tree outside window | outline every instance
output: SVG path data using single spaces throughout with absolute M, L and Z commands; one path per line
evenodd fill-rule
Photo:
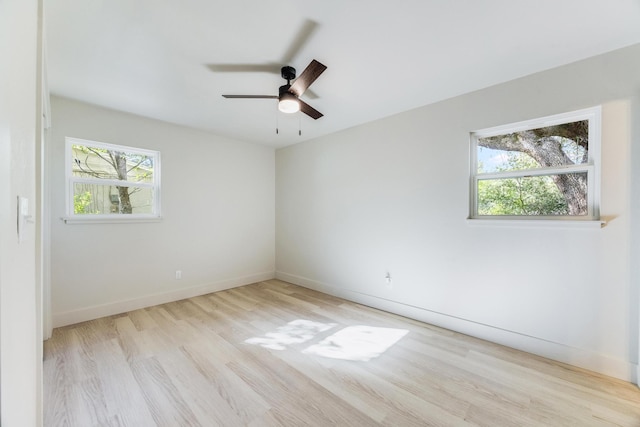
M 68 167 L 67 172 L 70 192 L 70 214 L 76 217 L 89 216 L 107 216 L 116 217 L 121 215 L 136 216 L 159 216 L 159 152 L 82 140 L 67 138 Z
M 481 131 L 472 134 L 474 161 L 472 168 L 472 217 L 528 217 L 597 219 L 595 168 L 595 152 L 599 150 L 596 120 L 599 116 L 599 109 L 590 109 L 568 115 L 549 117 L 535 121 Z M 542 122 L 552 124 L 537 127 Z

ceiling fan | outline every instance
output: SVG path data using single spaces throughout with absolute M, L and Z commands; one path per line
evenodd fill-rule
M 299 98 L 318 77 L 326 70 L 326 66 L 314 59 L 305 69 L 300 76 L 296 79 L 296 69 L 290 66 L 283 66 L 281 69 L 281 75 L 288 83 L 279 87 L 279 95 L 222 95 L 223 97 L 228 98 L 257 99 L 278 99 L 278 107 L 280 111 L 287 113 L 293 113 L 300 111 L 317 120 L 324 115 Z M 291 83 L 295 78 L 295 82 Z
M 281 70 L 282 64 L 289 64 L 293 63 L 308 42 L 318 30 L 319 24 L 313 20 L 307 19 L 301 24 L 291 43 L 279 60 L 262 63 L 213 63 L 205 64 L 206 67 L 212 71 L 218 73 L 239 72 L 243 73 L 256 72 L 274 74 L 280 74 Z M 319 97 L 312 90 L 308 89 L 305 93 L 305 98 L 310 99 L 315 99 Z

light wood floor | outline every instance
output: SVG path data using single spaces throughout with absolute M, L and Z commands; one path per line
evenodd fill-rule
M 376 310 L 279 281 L 274 280 L 57 329 L 45 346 L 45 426 L 98 426 L 432 426 L 640 426 L 640 391 L 634 385 Z M 310 354 L 304 351 L 340 331 L 357 325 L 408 330 L 406 335 L 377 357 L 367 361 L 350 361 Z M 336 355 L 350 346 L 336 341 L 324 347 Z M 293 327 L 296 320 L 313 321 Z M 356 349 L 367 348 L 363 340 Z M 253 338 L 257 343 L 244 342 Z

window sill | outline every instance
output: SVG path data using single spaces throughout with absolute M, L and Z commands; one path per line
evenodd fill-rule
M 568 219 L 564 220 L 542 219 L 520 219 L 468 218 L 466 224 L 473 226 L 488 226 L 507 227 L 530 228 L 557 228 L 580 229 L 599 229 L 605 227 L 607 222 L 603 220 L 574 220 Z
M 64 223 L 68 225 L 89 224 L 111 224 L 134 223 L 148 223 L 161 222 L 163 217 L 142 217 L 110 218 L 106 217 L 92 218 L 82 218 L 62 217 L 61 219 Z

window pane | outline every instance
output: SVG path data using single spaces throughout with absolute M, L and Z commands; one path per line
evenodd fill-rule
M 153 183 L 153 178 L 154 166 L 153 157 L 145 154 L 109 149 L 74 144 L 72 147 L 72 170 L 73 176 L 88 178 L 119 180 L 124 180 L 132 182 L 138 182 Z
M 518 177 L 513 178 L 478 180 L 477 192 L 478 208 L 478 215 L 482 216 L 493 215 L 536 216 L 541 215 L 551 216 L 564 215 L 575 216 L 588 215 L 587 198 L 587 172 L 551 175 Z
M 94 184 L 74 183 L 74 213 L 79 215 L 104 214 L 153 214 L 153 188 L 144 187 L 119 187 L 106 185 Z
M 570 165 L 588 163 L 588 120 L 574 122 L 483 138 L 478 138 L 477 145 L 478 173 L 488 173 Z

